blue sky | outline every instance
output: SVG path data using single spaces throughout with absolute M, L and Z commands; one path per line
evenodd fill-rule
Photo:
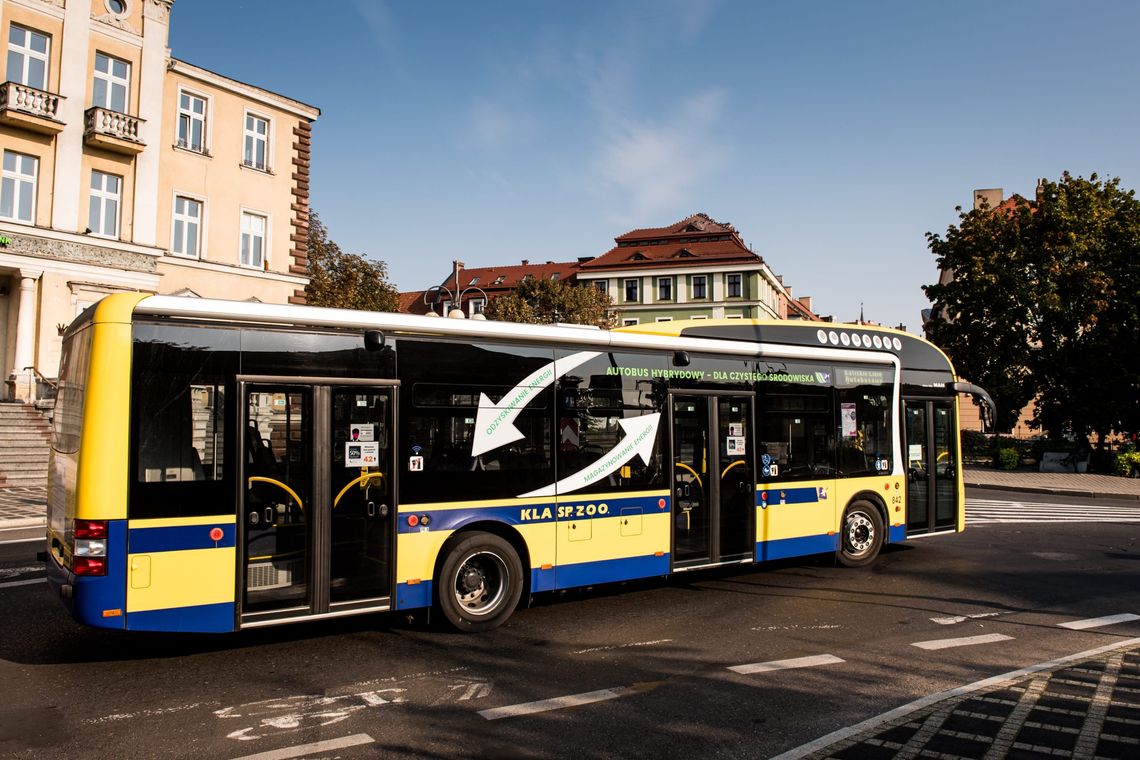
M 1139 2 L 826 2 L 676 1 L 456 2 L 341 0 L 331 2 L 176 0 L 169 39 L 173 56 L 320 107 L 315 127 L 311 203 L 342 248 L 387 262 L 394 285 L 405 291 L 440 283 L 456 257 L 473 266 L 598 256 L 629 228 L 667 225 L 699 210 L 733 226 L 799 296 L 813 295 L 816 310 L 846 322 L 858 317 L 861 302 L 869 319 L 918 331 L 926 300 L 920 288 L 937 277 L 924 235 L 956 222 L 955 205 L 969 206 L 974 188 L 995 187 L 1031 196 L 1038 177 L 1058 178 L 1062 172 L 1119 176 L 1129 189 L 1140 183 Z

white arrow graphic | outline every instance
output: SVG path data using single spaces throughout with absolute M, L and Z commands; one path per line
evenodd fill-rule
M 557 360 L 542 367 L 524 379 L 496 403 L 481 393 L 475 426 L 475 432 L 471 456 L 475 457 L 524 437 L 513 423 L 524 408 L 546 387 L 559 377 L 601 354 L 597 352 L 580 352 Z
M 599 459 L 587 467 L 557 482 L 528 493 L 522 494 L 517 498 L 540 497 L 570 493 L 599 481 L 635 457 L 640 457 L 647 465 L 651 459 L 660 419 L 660 413 L 654 413 L 638 417 L 619 420 L 619 424 L 627 435 L 612 449 Z

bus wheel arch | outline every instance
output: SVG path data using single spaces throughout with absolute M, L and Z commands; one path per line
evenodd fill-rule
M 844 511 L 839 527 L 839 536 L 836 558 L 839 563 L 848 567 L 861 567 L 873 562 L 886 542 L 888 520 L 885 506 L 876 494 L 868 492 L 862 492 L 855 495 L 849 502 Z
M 525 570 L 529 563 L 521 536 L 503 523 L 482 522 L 465 526 L 446 541 L 438 556 L 433 586 L 435 606 L 452 627 L 463 632 L 479 632 L 493 629 L 505 622 L 515 610 L 529 585 L 529 577 Z

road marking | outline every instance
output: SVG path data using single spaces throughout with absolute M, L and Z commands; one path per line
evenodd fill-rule
M 1128 613 L 1074 621 L 1058 624 L 1060 627 L 1072 630 L 1082 630 L 1131 621 L 1140 620 L 1140 615 Z
M 1117 650 L 1125 650 L 1140 644 L 1140 637 L 1117 642 L 1094 649 L 1009 672 L 959 687 L 923 697 L 917 700 L 861 722 L 838 730 L 776 756 L 770 760 L 798 760 L 837 743 L 871 730 L 947 699 L 972 693 L 1028 675 L 1057 668 Z
M 234 760 L 283 760 L 356 746 L 373 742 L 374 740 L 370 735 L 362 733 L 331 740 L 300 745 L 243 756 Z
M 845 663 L 844 659 L 828 654 L 782 660 L 734 666 L 726 668 L 732 671 L 743 675 L 833 664 Z
M 0 577 L 4 577 L 32 573 L 44 573 L 44 565 L 38 565 L 36 566 L 30 566 L 10 568 L 0 568 Z
M 479 711 L 478 714 L 488 720 L 494 720 L 551 711 L 609 700 L 632 694 L 635 690 L 625 687 L 608 689 L 532 702 L 513 705 Z
M 999 642 L 1013 639 L 1013 637 L 1001 634 L 988 634 L 968 637 L 915 642 L 910 645 L 927 650 L 937 650 L 957 647 Z
M 1014 500 L 992 499 L 967 499 L 966 506 L 967 524 L 1005 523 L 1072 522 L 1088 523 L 1092 522 L 1129 523 L 1140 522 L 1140 504 L 1125 506 L 1075 505 L 1059 503 L 1024 502 Z
M 46 578 L 39 578 L 37 579 L 25 580 L 1 583 L 0 584 L 0 588 L 7 588 L 42 583 L 46 582 Z
M 672 642 L 672 639 L 659 639 L 650 641 L 595 647 L 574 651 L 570 653 L 576 655 L 582 654 L 635 647 L 640 647 Z
M 949 625 L 964 622 L 970 620 L 997 616 L 1005 614 L 1013 614 L 1014 611 L 1007 610 L 995 612 L 970 614 L 971 615 L 941 617 L 930 618 L 931 621 L 941 625 Z

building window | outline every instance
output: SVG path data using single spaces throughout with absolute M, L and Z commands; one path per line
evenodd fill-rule
M 120 16 L 125 15 L 128 9 L 126 0 L 105 0 L 105 6 L 111 15 Z
M 625 300 L 635 302 L 639 300 L 638 290 L 639 280 L 635 279 L 627 279 L 624 284 L 625 290 Z
M 671 277 L 663 277 L 657 279 L 657 297 L 659 301 L 668 301 L 672 300 L 673 280 Z
M 659 323 L 664 322 L 669 322 L 673 321 L 673 317 L 658 317 L 654 320 Z
M 171 249 L 174 254 L 187 257 L 196 258 L 200 257 L 203 203 L 197 200 L 182 196 L 176 196 L 174 203 L 173 225 Z
M 593 285 L 597 290 L 603 294 L 608 294 L 608 284 L 606 280 L 594 280 Z
M 695 320 L 704 320 L 708 319 L 708 315 L 694 315 L 690 317 L 690 319 Z
M 742 319 L 744 318 L 742 314 L 736 313 L 738 314 L 727 314 L 725 315 L 725 319 Z
M 206 112 L 206 99 L 183 91 L 179 98 L 177 147 L 198 152 L 205 152 Z
M 126 61 L 98 52 L 96 54 L 93 87 L 93 105 L 121 113 L 126 113 L 128 96 L 130 89 L 130 64 Z
M 486 305 L 485 299 L 480 298 L 470 299 L 468 303 L 469 307 L 469 316 L 472 316 L 483 313 Z
M 726 276 L 727 286 L 727 297 L 732 298 L 738 298 L 742 296 L 742 274 L 729 274 Z
M 93 170 L 91 174 L 90 186 L 88 228 L 90 233 L 102 237 L 119 238 L 119 215 L 121 203 L 122 177 Z
M 621 321 L 623 326 L 631 326 L 639 324 L 639 318 L 625 318 Z
M 13 23 L 10 28 L 7 64 L 7 80 L 40 90 L 47 90 L 49 51 L 49 36 L 20 26 Z
M 0 183 L 0 218 L 33 224 L 35 215 L 36 189 L 36 181 L 38 170 L 38 158 L 10 151 L 4 151 L 3 158 L 2 183 Z
M 245 119 L 243 162 L 245 166 L 268 172 L 268 152 L 269 120 L 247 113 Z M 204 119 L 204 101 L 202 114 Z
M 692 299 L 697 300 L 705 299 L 706 297 L 707 280 L 705 275 L 694 275 L 692 278 Z
M 265 251 L 267 223 L 266 217 L 248 212 L 242 212 L 241 225 L 241 254 L 240 263 L 244 266 L 259 268 L 266 268 Z
M 560 274 L 559 272 L 551 273 L 550 280 L 555 281 L 559 280 L 560 278 Z

